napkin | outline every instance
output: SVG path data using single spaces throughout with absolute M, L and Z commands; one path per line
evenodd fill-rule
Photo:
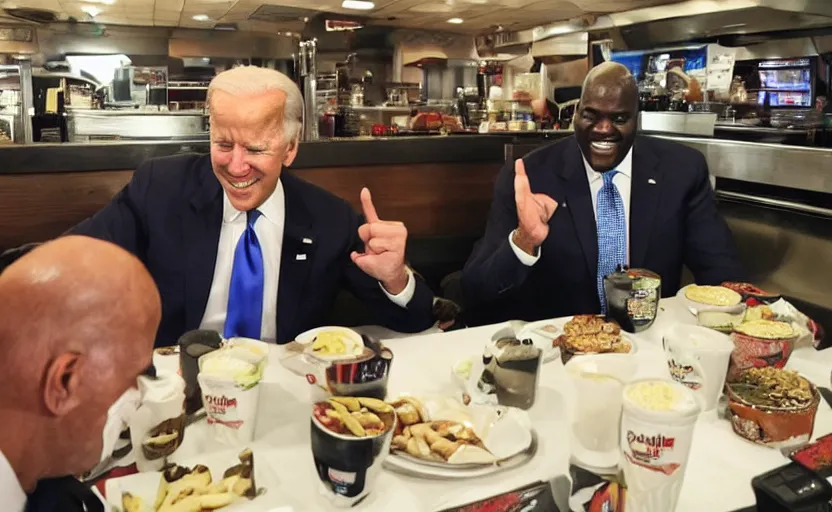
M 134 448 L 134 454 L 138 471 L 158 471 L 164 466 L 168 457 L 178 449 L 183 441 L 185 413 L 184 409 L 185 389 L 185 380 L 174 372 L 159 371 L 155 378 L 139 377 L 138 386 L 142 397 L 139 407 L 130 422 L 131 441 Z

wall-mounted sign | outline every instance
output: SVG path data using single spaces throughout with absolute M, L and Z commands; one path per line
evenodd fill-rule
M 359 22 L 355 21 L 341 20 L 325 20 L 325 27 L 327 32 L 354 31 L 363 28 L 363 25 Z

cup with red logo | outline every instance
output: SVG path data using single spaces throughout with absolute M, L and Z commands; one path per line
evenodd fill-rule
M 694 426 L 701 409 L 694 392 L 676 381 L 657 379 L 647 379 L 633 382 L 625 387 L 623 393 L 623 412 L 621 422 L 621 463 L 627 488 L 627 510 L 639 512 L 672 512 L 675 508 L 683 481 L 692 441 Z
M 197 377 L 201 391 L 208 422 L 217 441 L 232 446 L 239 446 L 253 441 L 261 380 L 269 353 L 268 344 L 259 341 L 239 338 L 230 340 L 223 348 L 204 355 L 199 359 L 199 373 Z
M 314 404 L 311 419 L 311 449 L 316 472 L 320 482 L 319 491 L 334 508 L 347 508 L 356 506 L 372 492 L 375 482 L 381 472 L 383 462 L 389 452 L 392 439 L 397 426 L 397 416 L 392 406 L 378 399 L 370 397 L 333 397 L 328 400 Z

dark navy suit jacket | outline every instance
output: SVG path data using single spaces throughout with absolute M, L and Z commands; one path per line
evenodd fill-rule
M 163 312 L 155 346 L 172 346 L 183 333 L 199 327 L 207 302 L 214 271 L 223 213 L 222 187 L 214 175 L 208 155 L 179 155 L 147 161 L 140 166 L 127 186 L 103 209 L 71 230 L 72 234 L 82 234 L 114 242 L 142 260 L 152 275 L 160 291 Z M 361 220 L 347 202 L 285 171 L 281 177 L 285 193 L 286 210 L 277 299 L 277 343 L 287 343 L 300 333 L 321 325 L 330 310 L 341 286 L 350 290 L 376 313 L 380 324 L 400 332 L 416 332 L 429 328 L 433 322 L 431 314 L 433 295 L 425 283 L 418 279 L 415 295 L 406 309 L 391 302 L 375 280 L 356 267 L 349 256 L 352 250 L 361 250 L 362 245 L 357 233 Z M 306 259 L 297 259 L 298 254 L 306 254 Z M 312 244 L 305 244 L 303 239 L 312 239 Z
M 512 250 L 507 237 L 518 225 L 514 192 L 514 162 L 507 162 L 498 177 L 484 238 L 478 242 L 464 269 L 462 283 L 469 323 L 476 324 L 512 319 L 532 320 L 601 312 L 596 287 L 598 249 L 595 215 L 583 158 L 576 140 L 573 136 L 532 152 L 523 159 L 533 192 L 547 194 L 560 204 L 549 224 L 550 232 L 541 249 L 541 258 L 532 268 L 523 265 Z M 744 280 L 745 273 L 739 261 L 731 231 L 718 213 L 705 159 L 698 151 L 670 141 L 639 136 L 634 143 L 630 205 L 630 267 L 654 270 L 662 277 L 662 296 L 671 296 L 679 290 L 683 264 L 690 268 L 698 284 L 718 284 L 725 280 Z

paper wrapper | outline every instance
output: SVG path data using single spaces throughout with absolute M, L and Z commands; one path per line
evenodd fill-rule
M 626 489 L 617 477 L 600 476 L 575 465 L 570 465 L 571 492 L 569 498 L 569 511 L 574 512 L 624 512 L 631 509 L 625 508 L 626 496 Z
M 207 415 L 207 421 L 212 427 L 214 438 L 221 443 L 233 446 L 241 446 L 253 440 L 260 389 L 259 385 L 268 355 L 268 346 L 264 343 L 251 340 L 232 340 L 224 348 L 205 355 L 199 359 L 200 371 L 197 377 L 201 390 L 203 402 Z M 219 358 L 230 367 L 238 364 L 255 366 L 256 370 L 253 374 L 239 375 L 230 370 L 226 373 L 220 372 L 206 373 L 205 368 L 211 358 Z
M 139 387 L 142 397 L 141 403 L 130 423 L 131 438 L 137 467 L 140 472 L 161 470 L 169 456 L 177 450 L 183 441 L 184 433 L 184 396 L 185 382 L 178 374 L 170 372 L 159 372 L 156 379 L 139 377 Z

